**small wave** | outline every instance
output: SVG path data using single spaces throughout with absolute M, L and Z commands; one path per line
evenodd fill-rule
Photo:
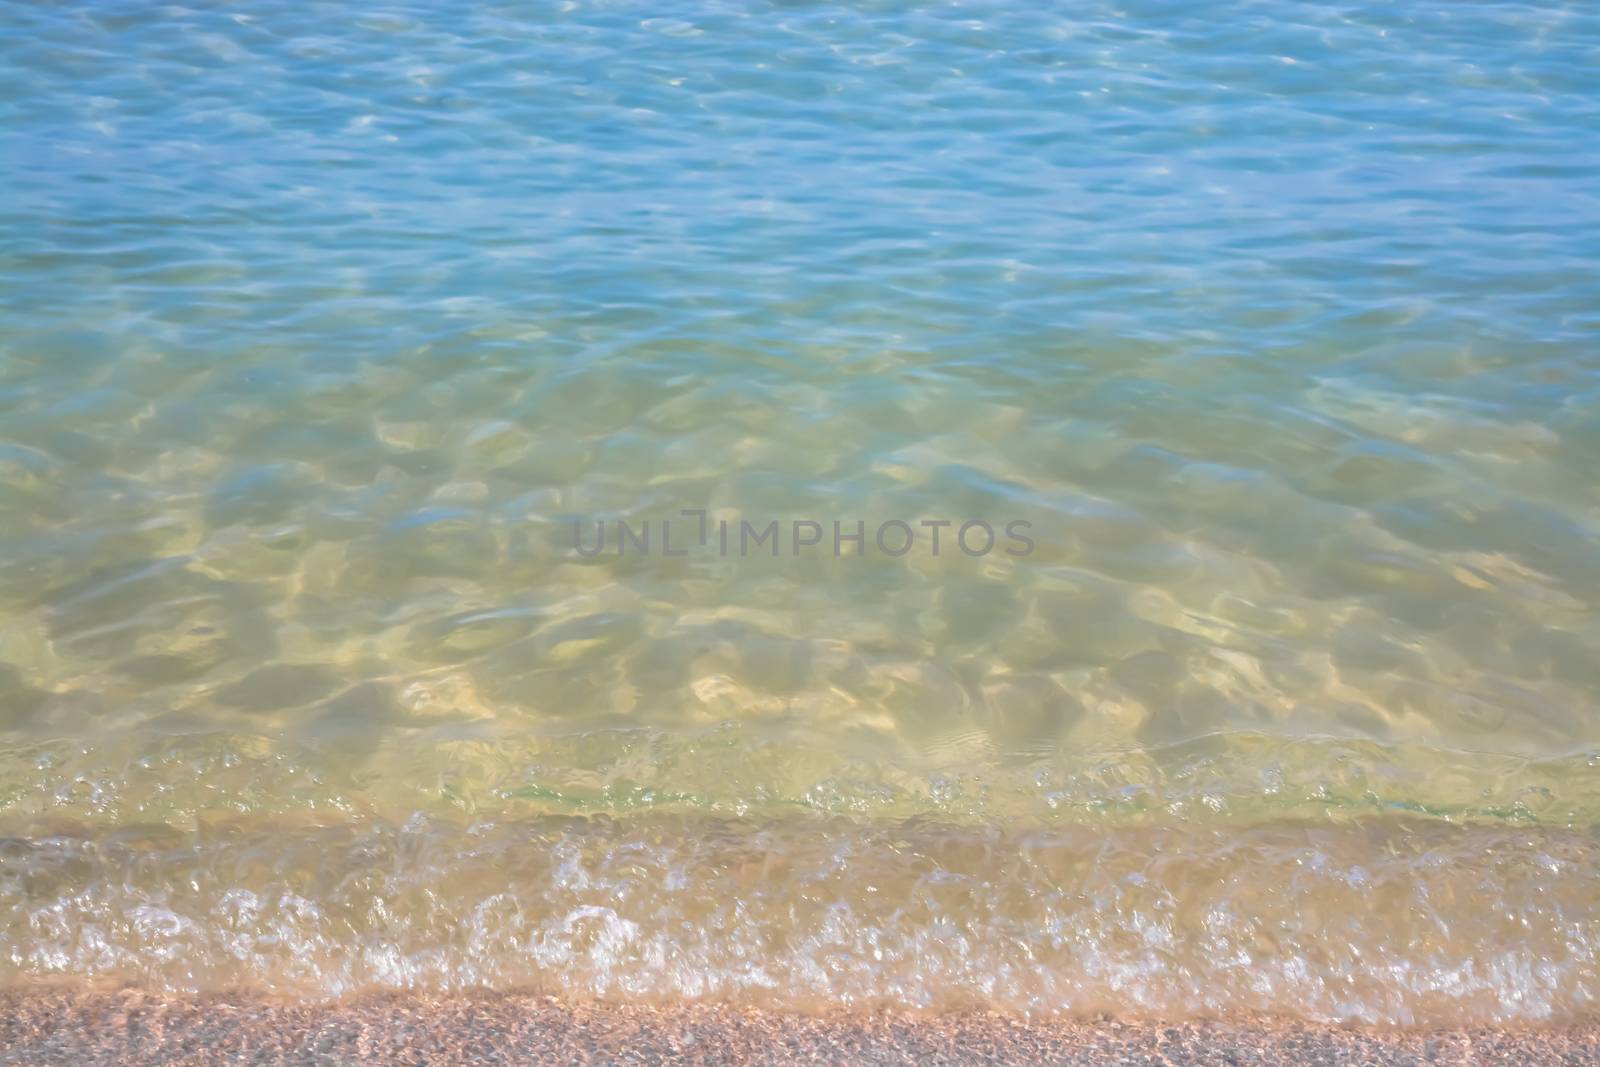
M 1600 937 L 1600 843 L 1591 832 L 1452 825 L 1436 820 L 1376 815 L 1345 823 L 1279 822 L 1247 827 L 1002 828 L 931 820 L 597 816 L 474 822 L 419 816 L 402 823 L 366 818 L 306 826 L 273 819 L 206 823 L 190 833 L 150 826 L 8 839 L 0 875 L 0 936 L 12 984 L 51 979 L 126 982 L 165 992 L 239 990 L 326 997 L 372 990 L 540 989 L 601 998 L 696 1000 L 800 1010 L 880 1006 L 941 1010 L 976 1006 L 1038 1016 L 1097 1013 L 1170 1018 L 1261 1013 L 1376 1024 L 1461 1026 L 1574 1020 L 1592 1012 Z

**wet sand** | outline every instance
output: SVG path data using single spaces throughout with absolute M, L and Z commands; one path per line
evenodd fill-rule
M 1379 1031 L 1277 1022 L 1132 1023 L 1111 1020 L 1039 1023 L 980 1013 L 921 1016 L 891 1013 L 809 1016 L 698 1005 L 571 1004 L 533 994 L 383 995 L 321 1003 L 240 996 L 165 997 L 132 991 L 96 992 L 50 989 L 0 993 L 0 1064 L 426 1064 L 693 1063 L 726 1064 L 855 1063 L 880 1064 L 1326 1064 L 1600 1064 L 1600 1024 L 1549 1030 Z

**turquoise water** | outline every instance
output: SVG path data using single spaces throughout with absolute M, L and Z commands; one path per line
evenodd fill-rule
M 1593 1014 L 1600 927 L 1600 87 L 1600 15 L 1584 4 L 698 4 L 666 12 L 625 4 L 344 5 L 245 1 L 221 7 L 0 4 L 0 834 L 0 982 L 64 979 L 333 995 L 374 987 L 545 986 L 568 995 L 726 998 L 809 1008 L 881 1003 L 1169 1016 L 1264 1011 L 1380 1022 L 1558 1020 Z

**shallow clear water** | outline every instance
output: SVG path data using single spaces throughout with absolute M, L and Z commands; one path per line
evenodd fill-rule
M 571 994 L 717 998 L 810 1008 L 877 1003 L 1161 1015 L 1262 1011 L 1380 1022 L 1558 1020 L 1593 1014 L 1600 972 L 1600 82 L 1600 18 L 1584 3 L 1129 5 L 702 4 L 670 14 L 626 4 L 343 5 L 250 1 L 219 7 L 0 4 L 0 865 L 0 982 L 63 978 L 332 995 L 370 987 L 540 986 Z

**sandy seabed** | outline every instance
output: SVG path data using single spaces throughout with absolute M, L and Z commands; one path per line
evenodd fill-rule
M 735 1064 L 848 1063 L 877 1064 L 1294 1064 L 1600 1064 L 1600 1023 L 1554 1029 L 1382 1031 L 1270 1021 L 1157 1023 L 1108 1020 L 1031 1022 L 982 1012 L 929 1016 L 887 1012 L 804 1015 L 695 1004 L 674 1006 L 566 1002 L 546 995 L 481 993 L 460 995 L 384 994 L 333 1002 L 298 1001 L 241 995 L 161 996 L 132 991 L 47 989 L 0 992 L 0 1064 L 641 1064 L 674 1063 Z

